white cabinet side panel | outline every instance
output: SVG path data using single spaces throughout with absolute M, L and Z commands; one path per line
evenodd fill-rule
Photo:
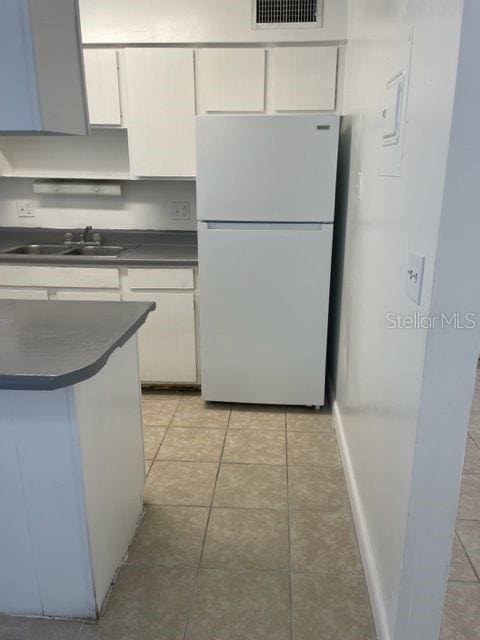
M 126 55 L 129 125 L 128 132 L 132 173 L 137 176 L 182 177 L 191 177 L 195 175 L 195 141 L 194 126 L 195 104 L 193 50 L 187 49 L 127 48 Z
M 237 48 L 226 48 L 218 49 L 206 48 L 199 50 L 200 81 L 203 105 L 203 110 L 207 112 L 263 112 L 265 107 L 265 50 L 258 48 L 243 49 Z
M 310 111 L 335 110 L 337 55 L 337 47 L 279 47 L 271 51 L 273 62 L 273 104 L 276 111 Z
M 81 487 L 81 471 L 75 424 L 70 412 L 67 399 L 67 388 L 51 391 L 8 391 L 10 418 L 14 427 L 19 465 L 21 470 L 24 496 L 23 500 L 26 506 L 36 570 L 36 574 L 44 615 L 74 617 L 96 617 L 86 520 L 84 514 L 84 499 Z
M 121 118 L 118 71 L 117 62 L 117 52 L 113 49 L 84 49 L 84 64 L 90 125 L 121 125 Z
M 195 316 L 194 311 L 194 292 L 161 292 L 160 291 L 141 291 L 122 293 L 122 300 L 151 301 L 156 302 L 157 307 L 148 317 L 145 323 L 139 331 L 140 374 L 142 382 L 196 382 Z
M 42 615 L 43 611 L 36 576 L 36 571 L 22 481 L 13 423 L 11 418 L 7 391 L 1 390 L 0 395 L 0 503 L 2 511 L 0 533 L 0 612 L 14 614 L 33 614 Z
M 121 348 L 113 352 L 106 365 L 97 375 L 71 387 L 71 402 L 77 417 L 83 471 L 85 498 L 97 607 L 100 609 L 111 582 L 133 536 L 143 508 L 144 464 L 136 336 L 132 336 Z

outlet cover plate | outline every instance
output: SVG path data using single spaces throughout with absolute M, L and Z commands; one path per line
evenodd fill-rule
M 172 212 L 172 218 L 175 220 L 190 220 L 190 206 L 188 201 L 178 201 L 173 203 Z
M 22 218 L 22 217 L 31 218 L 35 217 L 35 213 L 34 204 L 32 200 L 16 200 L 17 217 Z

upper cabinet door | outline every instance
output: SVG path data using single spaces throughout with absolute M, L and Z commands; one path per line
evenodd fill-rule
M 272 50 L 273 64 L 273 103 L 275 111 L 318 111 L 335 110 L 337 56 L 337 47 L 279 47 Z
M 117 57 L 117 52 L 113 49 L 85 49 L 84 54 L 84 63 L 90 125 L 102 125 L 117 126 L 121 125 L 121 116 Z
M 257 48 L 228 48 L 219 49 L 208 48 L 199 50 L 199 79 L 202 107 L 205 112 L 263 112 L 265 107 L 265 50 Z
M 0 5 L 0 38 L 2 54 L 0 58 L 0 132 L 83 134 L 88 133 L 88 126 L 76 0 L 1 0 Z
M 128 110 L 129 123 L 128 128 L 130 161 L 133 175 L 141 177 L 195 177 L 195 95 L 193 53 L 193 49 L 170 48 L 126 48 L 126 55 Z

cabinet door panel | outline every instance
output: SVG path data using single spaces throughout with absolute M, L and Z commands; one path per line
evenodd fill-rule
M 199 50 L 200 84 L 204 110 L 208 112 L 264 112 L 265 65 L 265 50 L 256 48 L 242 49 L 233 48 L 225 49 L 213 49 L 208 48 Z
M 193 51 L 189 49 L 126 48 L 126 61 L 129 119 L 128 137 L 132 173 L 137 176 L 166 177 L 193 177 L 195 173 L 195 107 Z
M 84 63 L 90 125 L 121 125 L 121 118 L 118 73 L 116 51 L 112 49 L 85 49 L 84 54 Z
M 273 75 L 274 107 L 276 111 L 306 111 L 335 110 L 337 47 L 280 47 L 272 50 L 273 62 Z
M 0 299 L 15 299 L 48 300 L 48 294 L 46 290 L 24 289 L 0 289 Z
M 182 292 L 176 293 L 149 291 L 145 292 L 128 292 L 122 295 L 122 300 L 151 301 L 156 302 L 157 307 L 148 317 L 145 324 L 139 329 L 139 350 L 140 372 L 142 382 L 158 383 L 167 382 L 196 382 L 194 296 L 192 292 Z

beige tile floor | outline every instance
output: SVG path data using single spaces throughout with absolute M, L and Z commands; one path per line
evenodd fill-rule
M 205 405 L 197 393 L 144 393 L 143 402 L 146 465 L 145 514 L 114 585 L 104 613 L 98 623 L 72 623 L 0 617 L 0 638 L 19 639 L 169 640 L 374 640 L 375 633 L 337 445 L 329 411 L 292 410 L 285 407 Z M 475 598 L 469 591 L 469 602 Z
M 465 455 L 455 538 L 453 546 L 449 580 L 445 605 L 442 631 L 440 640 L 480 640 L 480 373 L 477 369 L 477 382 L 471 415 Z

